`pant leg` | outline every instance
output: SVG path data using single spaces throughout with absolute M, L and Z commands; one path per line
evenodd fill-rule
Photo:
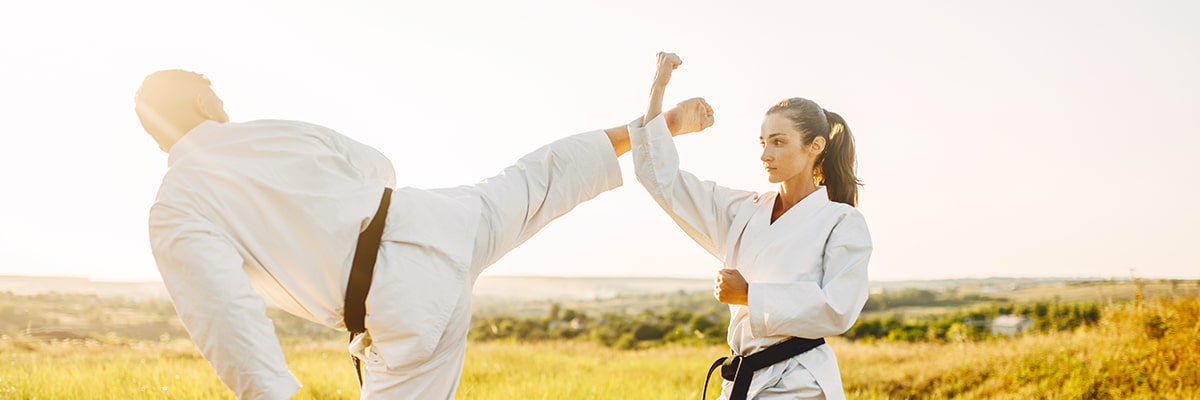
M 826 399 L 825 393 L 812 373 L 801 365 L 796 362 L 794 368 L 787 368 L 776 384 L 763 389 L 754 399 L 763 400 L 782 400 L 787 399 L 822 400 Z
M 438 354 L 420 367 L 403 370 L 388 367 L 377 353 L 368 349 L 367 357 L 364 361 L 364 385 L 361 392 L 361 399 L 403 399 L 420 400 L 441 399 L 452 400 L 455 395 L 461 375 L 465 354 L 465 344 L 447 354 Z

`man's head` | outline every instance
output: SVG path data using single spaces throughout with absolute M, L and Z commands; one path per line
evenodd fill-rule
M 143 127 L 155 140 L 163 151 L 169 152 L 176 142 L 194 127 L 207 120 L 223 123 L 228 121 L 228 117 L 223 108 L 223 103 L 212 90 L 210 81 L 200 74 L 182 70 L 162 70 L 154 73 L 146 77 L 135 95 L 135 110 Z

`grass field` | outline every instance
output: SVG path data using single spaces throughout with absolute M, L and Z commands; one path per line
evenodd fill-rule
M 853 343 L 836 338 L 830 341 L 839 356 L 848 396 L 858 399 L 938 399 L 943 398 L 1082 399 L 1105 398 L 1134 399 L 1200 399 L 1200 299 L 1187 297 L 1173 300 L 1160 299 L 1106 306 L 1100 324 L 1070 332 L 1029 335 L 1021 338 L 952 343 Z M 634 351 L 616 350 L 589 344 L 560 342 L 540 343 L 471 343 L 458 399 L 696 399 L 709 361 L 727 351 L 721 347 L 663 347 Z M 42 342 L 20 337 L 0 339 L 0 399 L 98 399 L 233 398 L 188 341 L 136 342 L 113 339 L 84 341 Z M 290 368 L 305 385 L 297 399 L 357 398 L 355 380 L 342 342 L 285 343 Z

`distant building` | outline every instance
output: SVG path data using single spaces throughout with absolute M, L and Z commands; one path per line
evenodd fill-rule
M 991 334 L 996 335 L 1001 335 L 1014 336 L 1022 333 L 1031 328 L 1033 324 L 1032 320 L 1024 316 L 1014 315 L 1003 315 L 992 320 L 991 325 Z
M 587 323 L 583 320 L 579 318 L 574 318 L 573 320 L 567 321 L 560 320 L 550 321 L 547 327 L 549 330 L 553 330 L 563 328 L 575 331 L 583 330 L 587 327 Z

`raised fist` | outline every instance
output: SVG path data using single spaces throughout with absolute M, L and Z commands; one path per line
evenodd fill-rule
M 657 55 L 657 67 L 654 82 L 654 86 L 664 87 L 669 82 L 673 70 L 679 67 L 682 63 L 681 59 L 673 53 L 659 52 Z

